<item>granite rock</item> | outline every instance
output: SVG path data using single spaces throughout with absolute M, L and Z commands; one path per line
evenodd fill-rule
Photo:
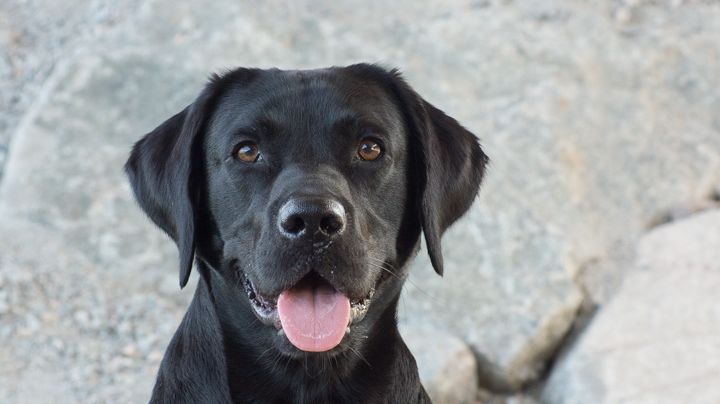
M 717 298 L 720 287 L 720 209 L 695 215 L 685 220 L 659 227 L 646 235 L 639 244 L 635 270 L 625 280 L 617 295 L 602 309 L 575 346 L 562 359 L 554 370 L 543 392 L 543 398 L 549 403 L 574 403 L 583 402 L 606 403 L 630 402 L 637 403 L 717 403 L 720 399 L 720 389 L 717 383 L 720 365 L 720 304 Z
M 459 337 L 473 348 L 483 386 L 500 391 L 515 390 L 537 379 L 571 325 L 583 298 L 603 302 L 612 295 L 633 255 L 633 246 L 657 213 L 707 194 L 718 182 L 720 155 L 720 100 L 715 89 L 720 88 L 720 10 L 714 3 L 696 2 L 674 6 L 651 2 L 633 4 L 575 1 L 455 1 L 439 3 L 401 2 L 264 2 L 260 4 L 223 0 L 207 2 L 151 0 L 136 9 L 135 15 L 77 45 L 55 69 L 13 137 L 0 194 L 0 221 L 13 217 L 58 235 L 99 273 L 113 303 L 140 308 L 157 298 L 164 302 L 168 317 L 128 317 L 122 325 L 132 331 L 140 323 L 171 331 L 187 297 L 173 291 L 176 262 L 174 246 L 145 219 L 132 201 L 121 167 L 133 142 L 192 100 L 209 72 L 235 66 L 302 68 L 372 61 L 400 67 L 420 93 L 478 134 L 492 161 L 478 204 L 445 237 L 446 276 L 438 279 L 421 253 L 401 303 L 401 321 L 412 326 L 430 326 Z M 84 390 L 82 397 L 107 397 L 106 384 Z M 142 347 L 140 341 L 123 341 L 117 346 L 129 355 Z M 73 320 L 91 325 L 105 321 L 88 311 Z M 137 378 L 154 372 L 155 361 L 146 362 Z M 115 335 L 99 336 L 97 343 L 117 343 Z M 165 334 L 151 345 L 156 350 L 168 341 Z M 79 375 L 91 372 L 79 364 L 72 369 Z M 123 358 L 112 361 L 117 369 L 127 366 Z
M 469 347 L 461 340 L 450 334 L 435 330 L 409 328 L 401 330 L 403 338 L 410 349 L 414 354 L 420 373 L 421 382 L 435 404 L 471 404 L 475 402 L 478 394 L 477 381 L 477 365 L 473 354 Z

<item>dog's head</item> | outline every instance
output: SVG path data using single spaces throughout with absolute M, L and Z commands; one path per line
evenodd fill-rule
M 487 160 L 474 135 L 415 93 L 396 71 L 387 71 L 374 65 L 354 65 L 349 67 L 302 71 L 239 69 L 212 78 L 195 102 L 139 140 L 125 166 L 138 202 L 151 219 L 177 242 L 180 255 L 180 285 L 185 286 L 195 258 L 216 273 L 242 297 L 238 311 L 253 312 L 259 326 L 255 333 L 264 345 L 273 345 L 286 355 L 297 356 L 309 352 L 338 352 L 361 343 L 381 315 L 396 301 L 406 270 L 406 262 L 415 253 L 422 229 L 434 269 L 442 275 L 443 266 L 440 242 L 443 232 L 467 210 L 477 194 Z

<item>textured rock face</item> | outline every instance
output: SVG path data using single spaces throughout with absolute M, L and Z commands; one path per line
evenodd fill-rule
M 122 63 L 87 55 L 80 62 L 62 66 L 49 84 L 47 97 L 31 111 L 14 143 L 13 155 L 0 190 L 0 233 L 3 237 L 0 274 L 4 278 L 2 291 L 8 295 L 7 314 L 1 316 L 2 346 L 12 346 L 10 362 L 17 364 L 15 371 L 0 375 L 0 397 L 7 396 L 10 402 L 39 402 L 37 398 L 46 393 L 33 388 L 35 378 L 48 381 L 50 390 L 61 387 L 69 402 L 141 402 L 147 400 L 162 353 L 179 321 L 193 290 L 179 292 L 173 271 L 177 268 L 176 252 L 172 243 L 144 218 L 132 198 L 122 167 L 132 144 L 162 114 L 170 114 L 174 107 L 162 107 L 183 94 L 178 91 L 162 91 L 153 85 L 174 76 L 156 66 L 131 58 Z M 141 102 L 136 101 L 137 86 L 156 89 Z
M 476 402 L 478 392 L 477 383 L 478 378 L 476 361 L 471 350 L 463 341 L 452 335 L 441 331 L 426 330 L 410 328 L 401 330 L 404 339 L 410 350 L 414 353 L 420 372 L 421 382 L 430 396 L 434 404 L 471 404 Z
M 630 402 L 637 403 L 720 403 L 720 389 L 717 382 L 720 365 L 720 303 L 717 296 L 720 285 L 720 209 L 699 214 L 683 221 L 661 227 L 645 236 L 639 246 L 636 271 L 626 279 L 615 298 L 602 310 L 576 346 L 560 363 L 554 371 L 544 392 L 545 401 L 555 403 L 574 403 L 583 402 L 606 403 Z
M 142 274 L 142 268 L 152 264 L 152 258 L 130 257 L 136 268 L 122 274 L 122 265 L 97 265 L 72 243 L 63 241 L 63 232 L 23 220 L 15 220 L 4 215 L 0 223 L 0 244 L 3 250 L 0 260 L 0 339 L 3 347 L 0 351 L 0 401 L 6 403 L 46 403 L 50 397 L 57 402 L 142 402 L 147 400 L 163 350 L 181 316 L 183 303 L 189 296 L 177 292 L 175 286 L 169 294 L 162 293 L 164 280 L 155 275 Z
M 468 46 L 457 66 L 438 69 L 458 69 L 457 75 L 445 78 L 451 91 L 435 90 L 428 77 L 418 80 L 430 96 L 480 135 L 492 162 L 478 203 L 465 219 L 448 233 L 444 242 L 448 262 L 444 279 L 436 278 L 423 256 L 411 278 L 418 287 L 407 286 L 404 321 L 431 321 L 468 340 L 480 356 L 481 371 L 490 386 L 514 388 L 535 377 L 547 353 L 568 328 L 581 299 L 573 280 L 578 280 L 593 300 L 603 302 L 618 285 L 623 270 L 631 264 L 632 246 L 655 215 L 681 202 L 707 195 L 720 174 L 720 132 L 716 121 L 720 103 L 714 89 L 719 85 L 720 47 L 708 38 L 720 35 L 718 24 L 700 16 L 702 7 L 664 11 L 653 6 L 624 10 L 627 19 L 613 20 L 611 9 L 558 2 L 524 4 L 520 20 L 493 9 L 494 19 L 483 21 L 474 33 L 453 29 L 439 21 L 428 29 L 444 38 L 446 43 Z M 459 19 L 483 18 L 476 10 Z M 694 22 L 692 30 L 686 24 L 691 14 Z M 719 16 L 717 7 L 704 10 Z M 464 38 L 477 36 L 475 44 Z M 523 34 L 536 40 L 523 41 Z M 467 98 L 453 96 L 462 92 Z
M 120 2 L 111 0 L 68 0 L 61 3 L 53 0 L 31 0 L 29 1 L 0 1 L 0 178 L 2 178 L 8 151 L 8 144 L 20 120 L 41 91 L 44 82 L 52 71 L 56 62 L 66 56 L 69 50 L 82 41 L 83 36 L 97 35 L 129 17 L 137 9 L 139 0 L 125 0 Z
M 720 183 L 720 98 L 716 95 L 720 84 L 720 8 L 700 1 L 674 8 L 641 1 L 616 9 L 625 2 L 547 1 L 456 1 L 428 4 L 417 2 L 309 2 L 246 4 L 228 0 L 205 2 L 154 0 L 146 2 L 131 19 L 85 42 L 56 68 L 39 99 L 18 128 L 0 191 L 0 223 L 10 218 L 19 221 L 4 234 L 48 231 L 71 249 L 87 273 L 99 279 L 60 299 L 98 311 L 78 309 L 80 320 L 92 318 L 99 331 L 88 338 L 88 347 L 109 346 L 125 350 L 102 356 L 95 347 L 72 353 L 72 360 L 48 359 L 47 369 L 66 367 L 97 376 L 97 384 L 70 384 L 79 401 L 143 401 L 161 353 L 192 291 L 176 292 L 176 254 L 171 243 L 149 224 L 132 201 L 121 167 L 133 142 L 193 99 L 208 72 L 234 66 L 301 68 L 378 61 L 402 68 L 419 93 L 477 133 L 492 161 L 478 204 L 445 237 L 446 276 L 439 279 L 421 253 L 401 303 L 401 320 L 406 324 L 439 329 L 463 339 L 474 350 L 483 386 L 510 391 L 536 378 L 548 357 L 569 328 L 583 297 L 577 283 L 595 300 L 604 301 L 617 284 L 643 228 L 659 212 L 703 195 Z M 11 322 L 26 320 L 4 315 L 0 317 L 0 344 L 12 347 L 13 363 L 23 363 L 48 345 L 21 343 Z M 36 372 L 19 366 L 0 376 L 0 398 Z M 29 286 L 7 277 L 2 291 L 39 287 L 33 264 L 15 268 L 27 276 Z M 52 266 L 59 287 L 46 290 L 52 297 L 72 276 L 68 266 Z M 113 307 L 126 307 L 131 314 L 117 328 L 103 312 Z M 75 321 L 75 312 L 51 309 L 65 325 Z M 12 309 L 24 313 L 30 302 L 17 298 Z M 75 334 L 60 334 L 62 345 L 71 346 Z M 32 250 L 16 249 L 13 254 L 33 256 Z M 46 334 L 39 326 L 32 339 Z

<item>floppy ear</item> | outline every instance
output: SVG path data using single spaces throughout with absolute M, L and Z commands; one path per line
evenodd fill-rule
M 403 80 L 397 71 L 392 72 L 395 91 L 403 104 L 411 133 L 411 152 L 416 161 L 412 168 L 419 174 L 419 186 L 421 223 L 432 265 L 438 274 L 443 275 L 443 262 L 441 246 L 441 238 L 444 232 L 469 209 L 477 195 L 489 159 L 482 150 L 476 136 L 466 129 L 454 119 L 424 100 Z
M 197 184 L 194 177 L 198 157 L 194 150 L 204 124 L 207 106 L 211 91 L 209 85 L 192 104 L 163 123 L 136 143 L 125 166 L 126 171 L 136 198 L 140 206 L 153 222 L 169 235 L 178 246 L 180 259 L 179 279 L 181 288 L 186 285 L 192 268 L 195 251 L 195 211 L 198 194 Z

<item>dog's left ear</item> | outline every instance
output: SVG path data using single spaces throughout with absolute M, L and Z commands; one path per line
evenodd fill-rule
M 397 71 L 392 71 L 393 87 L 403 106 L 411 135 L 411 153 L 414 159 L 412 168 L 419 177 L 420 211 L 422 228 L 432 265 L 438 274 L 443 275 L 443 262 L 441 246 L 441 238 L 444 232 L 469 209 L 478 193 L 489 159 L 482 149 L 476 136 L 456 121 L 418 95 L 402 78 Z
M 151 220 L 171 237 L 178 246 L 180 261 L 179 281 L 181 288 L 186 285 L 192 268 L 195 251 L 195 219 L 198 191 L 194 178 L 196 174 L 198 157 L 194 150 L 206 119 L 213 90 L 209 84 L 193 103 L 180 112 L 167 120 L 136 143 L 126 164 L 125 169 L 138 203 Z

